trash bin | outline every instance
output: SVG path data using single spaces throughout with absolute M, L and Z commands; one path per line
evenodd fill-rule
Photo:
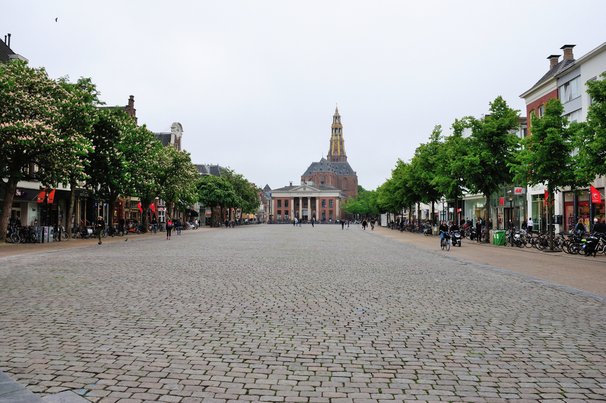
M 504 230 L 495 230 L 493 234 L 493 244 L 496 245 L 506 245 L 506 231 Z

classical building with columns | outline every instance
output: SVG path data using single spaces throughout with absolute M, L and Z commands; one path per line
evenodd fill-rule
M 338 189 L 332 186 L 324 185 L 317 185 L 307 182 L 300 185 L 291 185 L 271 191 L 271 197 L 270 220 L 277 223 L 284 222 L 289 222 L 296 217 L 301 220 L 307 221 L 313 218 L 320 222 L 333 222 L 341 217 L 341 203 L 343 199 L 343 193 Z
M 296 218 L 307 221 L 313 218 L 319 222 L 333 222 L 342 218 L 341 204 L 346 199 L 357 195 L 358 180 L 357 175 L 348 163 L 344 145 L 343 128 L 339 112 L 337 107 L 333 116 L 329 149 L 327 157 L 311 164 L 301 177 L 301 184 L 293 186 L 292 181 L 289 186 L 272 190 L 267 185 L 264 190 L 269 196 L 269 221 L 274 222 L 288 222 Z

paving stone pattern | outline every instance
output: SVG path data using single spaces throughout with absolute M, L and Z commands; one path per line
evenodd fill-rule
M 448 254 L 427 252 L 354 227 L 344 231 L 336 225 L 293 227 L 289 225 L 263 225 L 204 232 L 189 231 L 168 241 L 162 238 L 0 258 L 0 370 L 40 396 L 71 390 L 93 402 L 127 402 L 150 401 L 179 402 L 218 401 L 373 402 L 386 400 L 465 401 L 604 401 L 606 397 L 606 304 L 600 300 L 476 265 L 449 259 Z

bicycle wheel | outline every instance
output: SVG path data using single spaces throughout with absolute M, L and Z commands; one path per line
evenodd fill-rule
M 14 232 L 10 234 L 10 242 L 13 243 L 18 243 L 20 242 L 20 238 L 19 234 L 18 234 Z
M 445 241 L 443 238 L 440 242 L 441 248 L 443 251 L 445 248 Z
M 452 242 L 449 240 L 448 240 L 444 243 L 446 243 L 445 247 L 447 251 L 450 251 L 451 245 Z

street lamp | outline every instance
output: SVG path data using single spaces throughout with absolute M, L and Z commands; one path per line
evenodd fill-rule
M 446 200 L 444 196 L 443 195 L 441 199 L 442 205 L 442 219 L 439 221 L 446 221 L 446 211 L 445 204 Z

